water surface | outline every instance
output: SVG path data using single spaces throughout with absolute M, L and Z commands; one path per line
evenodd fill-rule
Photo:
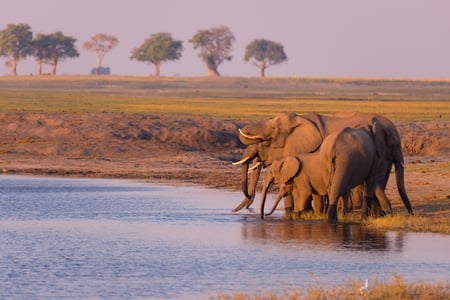
M 151 298 L 205 299 L 218 293 L 244 291 L 252 293 L 260 291 L 282 292 L 294 287 L 301 289 L 317 284 L 332 285 L 351 279 L 362 280 L 369 278 L 388 279 L 394 275 L 401 275 L 408 281 L 448 281 L 450 277 L 450 238 L 445 235 L 417 233 L 400 233 L 363 230 L 358 226 L 345 224 L 331 225 L 320 222 L 290 222 L 282 219 L 280 215 L 261 221 L 257 214 L 249 211 L 234 215 L 230 210 L 238 204 L 243 196 L 239 193 L 195 187 L 173 187 L 126 180 L 70 179 L 9 176 L 0 176 L 0 299 L 84 299 L 88 298 L 125 299 Z

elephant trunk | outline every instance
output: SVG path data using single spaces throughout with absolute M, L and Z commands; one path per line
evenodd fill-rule
M 244 208 L 244 207 L 248 207 L 253 201 L 255 195 L 254 191 L 252 195 L 248 192 L 248 175 L 249 159 L 242 164 L 242 189 L 245 196 L 245 197 L 237 207 L 232 210 L 233 212 L 237 212 Z
M 395 171 L 397 187 L 398 191 L 403 202 L 409 214 L 413 214 L 413 210 L 411 204 L 407 195 L 406 190 L 404 183 L 404 166 L 403 162 L 395 162 Z
M 232 210 L 233 212 L 237 212 L 241 210 L 243 208 L 250 204 L 250 202 L 253 202 L 253 199 L 248 198 L 244 198 L 242 201 L 237 207 Z
M 264 215 L 269 216 L 272 214 L 273 214 L 277 207 L 279 203 L 283 197 L 282 193 L 279 193 L 271 210 L 269 213 L 268 213 Z
M 260 211 L 261 219 L 264 219 L 264 210 L 267 193 L 269 189 L 273 183 L 274 182 L 274 178 L 272 177 L 268 177 L 262 191 L 261 198 Z M 270 176 L 269 174 L 268 176 Z
M 256 167 L 252 168 L 250 177 L 250 181 L 248 180 L 249 166 L 250 161 L 243 163 L 242 170 L 242 187 L 245 197 L 242 201 L 232 212 L 237 212 L 244 208 L 244 207 L 249 208 L 254 201 L 256 188 L 259 178 L 262 167 L 262 164 L 257 164 Z
M 242 176 L 241 180 L 242 184 L 242 190 L 246 198 L 251 199 L 251 197 L 252 197 L 248 191 L 248 171 L 250 162 L 248 159 L 248 161 L 242 164 Z

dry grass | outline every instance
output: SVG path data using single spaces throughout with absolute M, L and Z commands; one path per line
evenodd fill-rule
M 205 116 L 235 119 L 263 119 L 285 111 L 295 111 L 303 113 L 314 112 L 333 114 L 339 111 L 356 110 L 381 113 L 395 120 L 419 121 L 424 120 L 450 120 L 450 81 L 443 80 L 373 79 L 330 78 L 317 79 L 311 78 L 268 78 L 264 79 L 231 77 L 214 79 L 201 77 L 195 78 L 160 78 L 113 76 L 73 76 L 39 77 L 22 76 L 16 78 L 6 77 L 0 78 L 0 112 L 16 111 L 35 112 L 121 112 L 165 114 L 191 116 Z
M 372 229 L 395 230 L 400 230 L 418 232 L 430 232 L 446 234 L 450 234 L 450 221 L 447 216 L 441 216 L 437 215 L 429 216 L 411 216 L 403 214 L 394 214 L 379 218 L 369 218 L 363 221 L 362 225 Z
M 370 299 L 389 300 L 393 299 L 397 300 L 402 299 L 421 299 L 425 300 L 430 299 L 450 299 L 450 283 L 438 283 L 436 284 L 421 282 L 406 283 L 401 276 L 394 276 L 391 281 L 386 282 L 375 280 L 369 284 L 369 290 L 361 295 L 360 288 L 363 283 L 358 281 L 351 281 L 341 286 L 328 288 L 320 287 L 313 287 L 308 289 L 304 292 L 300 292 L 295 289 L 284 293 L 276 294 L 268 292 L 257 294 L 238 293 L 230 294 L 221 294 L 209 299 L 234 300 L 303 300 L 354 299 Z

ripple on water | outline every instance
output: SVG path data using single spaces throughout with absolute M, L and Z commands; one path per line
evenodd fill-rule
M 402 275 L 407 280 L 448 281 L 450 238 L 442 235 L 371 231 L 349 224 L 330 225 L 322 222 L 287 222 L 278 216 L 261 221 L 257 214 L 247 211 L 234 215 L 230 211 L 240 200 L 242 194 L 203 188 L 162 186 L 130 181 L 113 180 L 65 179 L 7 176 L 0 177 L 0 298 L 71 298 L 75 299 L 96 298 L 205 298 L 217 292 L 250 291 L 283 291 L 291 287 L 304 288 L 311 285 L 340 283 L 344 278 L 362 280 L 377 277 L 383 280 L 394 274 Z

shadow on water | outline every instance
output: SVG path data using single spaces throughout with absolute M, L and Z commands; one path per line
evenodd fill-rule
M 284 244 L 300 244 L 304 247 L 312 247 L 316 249 L 334 249 L 362 251 L 401 251 L 404 243 L 404 234 L 396 234 L 393 239 L 384 231 L 372 230 L 365 228 L 358 224 L 346 223 L 330 224 L 325 221 L 291 221 L 282 219 L 272 220 L 255 220 L 252 218 L 243 218 L 241 234 L 242 239 L 262 244 L 271 244 L 275 243 Z

